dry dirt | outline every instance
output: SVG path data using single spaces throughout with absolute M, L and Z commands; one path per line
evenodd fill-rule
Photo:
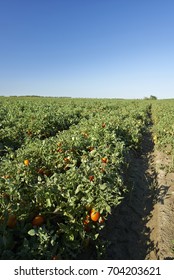
M 135 155 L 131 162 L 128 177 L 131 190 L 116 210 L 113 210 L 112 214 L 108 220 L 103 235 L 111 243 L 108 247 L 106 259 L 135 260 L 155 260 L 174 259 L 174 253 L 172 250 L 172 240 L 174 240 L 174 173 L 170 172 L 169 170 L 172 160 L 167 154 L 154 150 L 154 145 L 150 131 L 144 137 L 141 154 Z
M 156 150 L 153 155 L 154 160 L 154 164 L 156 168 L 157 178 L 157 190 L 156 203 L 152 212 L 152 218 L 147 225 L 151 228 L 151 233 L 150 237 L 153 241 L 156 247 L 148 254 L 147 259 L 158 259 L 162 260 L 167 259 L 174 259 L 174 253 L 172 250 L 172 240 L 174 240 L 174 173 L 169 171 L 172 164 L 172 157 L 163 152 L 160 152 Z

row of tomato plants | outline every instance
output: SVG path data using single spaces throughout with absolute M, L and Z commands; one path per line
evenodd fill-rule
M 15 151 L 11 151 L 2 158 L 0 173 L 1 199 L 0 226 L 0 254 L 2 259 L 49 259 L 54 258 L 75 259 L 91 245 L 94 246 L 95 257 L 99 258 L 102 254 L 103 244 L 100 238 L 100 233 L 111 211 L 112 207 L 116 207 L 121 201 L 128 189 L 124 182 L 124 173 L 127 167 L 127 157 L 131 149 L 140 149 L 142 136 L 149 121 L 149 104 L 136 102 L 127 103 L 122 102 L 113 106 L 99 106 L 95 108 L 95 113 L 89 119 L 82 119 L 78 124 L 74 125 L 52 137 L 42 140 L 35 138 L 26 143 Z
M 152 109 L 153 129 L 153 137 L 155 144 L 157 148 L 162 150 L 166 153 L 172 155 L 172 159 L 174 156 L 174 101 L 172 100 L 160 100 L 153 103 Z M 174 162 L 172 162 L 172 165 L 171 167 L 173 170 L 174 166 Z
M 60 99 L 59 100 L 53 99 L 25 98 L 27 99 L 14 98 L 10 99 L 1 97 L 0 101 L 0 157 L 5 153 L 9 152 L 9 149 L 17 149 L 23 144 L 29 141 L 34 138 L 44 139 L 55 135 L 60 131 L 66 130 L 73 124 L 77 124 L 80 120 L 84 118 L 88 119 L 91 114 L 92 107 L 90 103 L 88 106 L 79 106 L 75 103 L 70 100 L 65 101 Z M 95 111 L 93 109 L 92 115 L 95 115 Z

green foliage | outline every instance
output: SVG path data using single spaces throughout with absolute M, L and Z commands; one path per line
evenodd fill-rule
M 154 126 L 154 135 L 156 139 L 155 140 L 157 146 L 165 151 L 165 152 L 174 154 L 173 149 L 174 151 L 174 102 L 171 100 L 167 100 L 165 101 L 159 101 L 153 104 L 152 111 L 153 120 Z
M 0 99 L 1 122 L 0 133 L 1 137 L 0 148 L 1 163 L 0 174 L 1 203 L 0 214 L 0 254 L 2 259 L 50 259 L 54 256 L 58 256 L 63 259 L 75 259 L 82 253 L 87 250 L 89 245 L 93 247 L 94 254 L 101 257 L 103 249 L 100 233 L 107 223 L 101 220 L 107 221 L 108 215 L 112 215 L 112 207 L 116 207 L 122 200 L 125 194 L 129 189 L 125 184 L 124 179 L 127 166 L 127 159 L 130 151 L 137 151 L 141 149 L 142 134 L 146 131 L 149 122 L 150 106 L 148 102 L 130 101 L 123 101 L 66 99 L 46 99 L 32 97 L 34 98 L 26 98 Z M 95 222 L 90 219 L 90 212 L 93 208 L 100 212 L 100 219 Z M 38 215 L 43 215 L 44 223 L 38 226 L 32 226 L 32 220 Z M 9 225 L 9 219 L 10 215 L 15 215 L 17 221 L 16 225 Z M 27 158 L 30 164 L 24 164 Z

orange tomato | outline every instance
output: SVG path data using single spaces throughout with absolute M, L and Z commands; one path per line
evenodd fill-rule
M 85 220 L 83 222 L 84 226 L 85 225 L 89 224 L 90 220 L 90 216 L 88 214 L 85 218 Z
M 92 181 L 94 181 L 94 176 L 92 174 L 90 177 L 89 175 L 89 180 Z
M 16 226 L 17 220 L 15 215 L 9 215 L 7 223 L 7 226 L 10 228 L 14 228 Z
M 30 164 L 29 160 L 27 159 L 25 160 L 24 161 L 24 165 L 27 166 Z
M 32 225 L 35 226 L 42 226 L 44 222 L 44 217 L 41 215 L 37 215 L 32 221 Z
M 85 218 L 84 222 L 83 220 L 84 229 L 87 233 L 88 232 L 91 230 L 90 221 L 90 215 L 87 215 Z
M 5 175 L 3 176 L 2 177 L 2 178 L 7 179 L 11 178 L 10 177 L 10 175 Z
M 102 158 L 102 163 L 107 163 L 108 161 L 109 160 L 105 157 Z
M 90 217 L 92 221 L 97 222 L 98 221 L 100 217 L 100 213 L 94 209 L 92 209 L 90 215 Z
M 70 159 L 67 157 L 65 157 L 64 160 L 67 164 L 68 163 L 70 162 Z

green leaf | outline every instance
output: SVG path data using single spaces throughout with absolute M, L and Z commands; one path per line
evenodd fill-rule
M 38 177 L 38 182 L 41 182 L 42 180 L 42 179 L 39 175 Z
M 76 194 L 78 194 L 81 190 L 81 185 L 80 185 L 76 188 L 75 193 Z
M 94 240 L 97 240 L 98 236 L 99 238 L 99 233 L 96 233 L 94 236 Z
M 106 207 L 106 211 L 111 214 L 111 208 L 108 204 Z
M 72 234 L 69 235 L 69 240 L 74 241 L 74 235 Z
M 101 186 L 100 184 L 100 189 L 103 190 L 104 190 L 108 187 L 107 186 L 106 184 L 102 184 Z
M 51 205 L 51 201 L 50 198 L 47 198 L 46 201 L 46 205 L 47 207 L 51 207 L 52 203 Z
M 35 236 L 36 233 L 34 229 L 32 229 L 28 231 L 28 234 L 31 236 Z

